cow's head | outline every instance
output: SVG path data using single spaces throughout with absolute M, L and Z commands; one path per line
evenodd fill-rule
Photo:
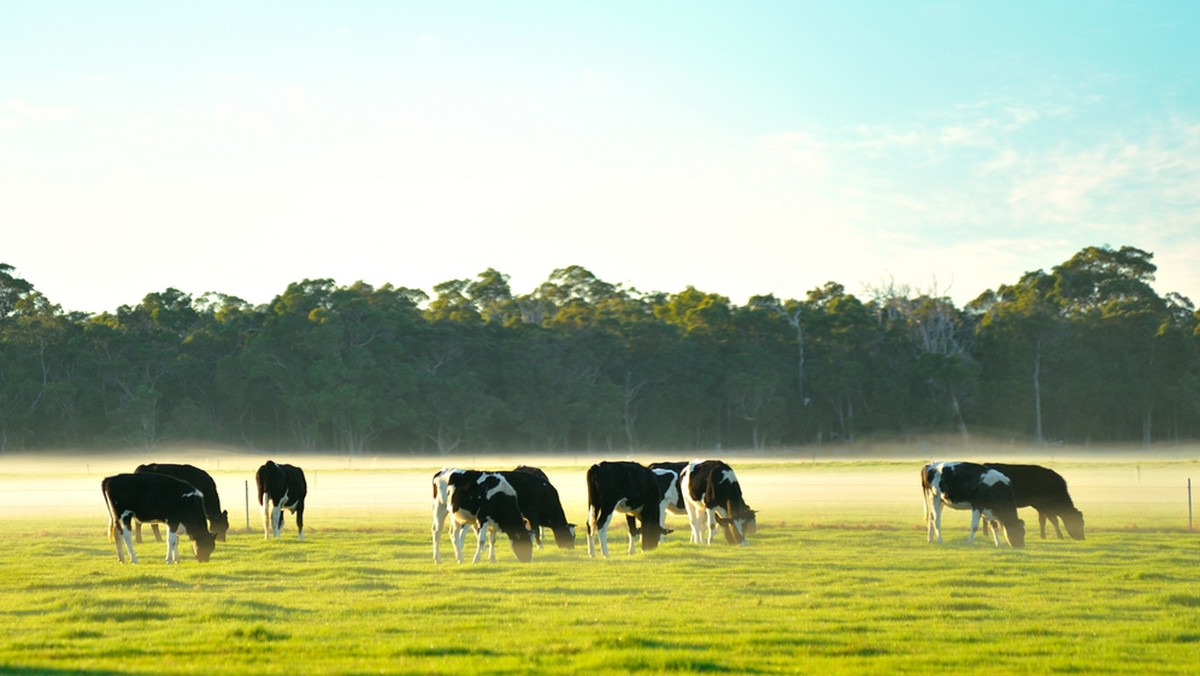
M 215 548 L 216 534 L 206 531 L 199 531 L 193 534 L 192 544 L 194 554 L 199 562 L 207 562 Z
M 640 531 L 641 535 L 641 545 L 642 551 L 651 551 L 657 548 L 667 531 L 660 523 L 653 521 L 649 521 L 643 520 Z
M 575 545 L 576 529 L 575 524 L 568 523 L 565 527 L 553 530 L 557 546 L 563 549 L 573 549 Z
M 1004 524 L 1004 530 L 1006 539 L 1010 546 L 1014 548 L 1020 548 L 1024 546 L 1025 542 L 1025 526 L 1024 521 L 1019 519 Z
M 1062 521 L 1072 539 L 1080 540 L 1084 540 L 1084 518 L 1082 513 L 1077 510 L 1061 513 Z
M 732 545 L 742 545 L 747 544 L 746 535 L 756 532 L 756 511 L 745 506 L 735 513 L 731 502 L 726 504 L 725 514 L 733 514 L 732 518 L 721 516 L 720 510 L 713 510 L 717 522 L 722 528 L 728 543 Z
M 224 510 L 219 514 L 214 516 L 211 521 L 211 526 L 215 535 L 217 540 L 226 541 L 226 535 L 230 526 L 228 518 L 228 511 Z
M 514 554 L 519 562 L 528 563 L 532 561 L 533 549 L 533 540 L 528 531 L 523 529 L 519 530 L 509 534 L 512 548 Z

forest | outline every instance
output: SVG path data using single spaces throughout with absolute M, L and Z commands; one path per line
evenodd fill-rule
M 216 291 L 195 297 L 173 288 L 147 294 L 139 304 L 97 314 L 65 311 L 18 276 L 17 267 L 0 263 L 0 450 L 154 448 L 173 443 L 219 444 L 246 449 L 362 453 L 559 452 L 777 448 L 945 433 L 1037 443 L 1114 444 L 1192 441 L 1200 437 L 1200 313 L 1179 293 L 1155 293 L 1153 254 L 1136 248 L 1087 247 L 1049 272 L 1039 270 L 985 292 L 961 309 L 942 294 L 894 284 L 868 290 L 860 299 L 832 280 L 798 300 L 756 295 L 743 305 L 690 286 L 676 293 L 644 292 L 605 282 L 578 265 L 559 269 L 528 295 L 512 295 L 507 276 L 493 269 L 434 287 L 432 296 L 421 290 L 314 278 L 292 283 L 269 304 L 255 306 Z

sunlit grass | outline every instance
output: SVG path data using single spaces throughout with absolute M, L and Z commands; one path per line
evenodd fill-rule
M 496 565 L 432 564 L 427 518 L 416 513 L 321 520 L 313 511 L 307 540 L 264 541 L 259 533 L 237 533 L 219 545 L 210 563 L 164 564 L 165 544 L 147 542 L 140 546 L 141 566 L 119 565 L 98 516 L 50 524 L 27 521 L 0 522 L 0 615 L 7 630 L 0 640 L 0 670 L 30 673 L 59 670 L 99 673 L 355 673 L 804 672 L 808 673 L 977 672 L 1185 673 L 1194 670 L 1200 637 L 1200 586 L 1195 566 L 1200 557 L 1200 537 L 1185 532 L 1094 529 L 1085 542 L 1032 539 L 1023 551 L 966 544 L 962 528 L 943 546 L 927 545 L 916 514 L 882 518 L 832 506 L 824 512 L 792 509 L 769 515 L 748 548 L 692 546 L 680 532 L 656 552 L 626 556 L 621 531 L 614 529 L 611 560 L 589 560 L 585 549 L 536 551 L 533 564 L 520 565 L 505 546 Z

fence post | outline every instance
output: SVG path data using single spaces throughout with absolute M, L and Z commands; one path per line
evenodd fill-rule
M 1193 526 L 1192 489 L 1191 477 L 1187 478 L 1188 500 L 1188 510 L 1189 514 L 1188 523 L 1188 528 L 1189 532 L 1193 530 Z
M 244 480 L 244 485 L 245 510 L 246 520 L 246 531 L 250 533 L 249 501 L 249 497 L 248 480 Z

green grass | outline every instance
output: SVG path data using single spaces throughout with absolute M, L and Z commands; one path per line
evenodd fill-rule
M 141 544 L 142 565 L 119 565 L 104 532 L 102 514 L 52 523 L 33 520 L 0 521 L 0 673 L 266 674 L 369 673 L 694 673 L 890 673 L 894 672 L 1039 673 L 1195 673 L 1200 647 L 1200 537 L 1175 528 L 1133 529 L 1117 518 L 1090 520 L 1087 541 L 1040 540 L 1033 532 L 1025 550 L 965 545 L 966 513 L 946 513 L 946 545 L 927 545 L 918 500 L 883 517 L 831 504 L 817 514 L 807 507 L 774 507 L 747 548 L 693 546 L 682 531 L 655 552 L 627 556 L 623 530 L 612 529 L 609 560 L 588 560 L 582 537 L 573 552 L 546 548 L 528 565 L 518 564 L 504 543 L 497 564 L 457 565 L 447 538 L 440 567 L 431 562 L 428 519 L 422 512 L 327 515 L 310 502 L 307 541 L 298 541 L 289 519 L 284 540 L 264 541 L 260 533 L 233 533 L 207 564 L 198 564 L 183 543 L 184 563 L 165 565 L 165 543 Z

